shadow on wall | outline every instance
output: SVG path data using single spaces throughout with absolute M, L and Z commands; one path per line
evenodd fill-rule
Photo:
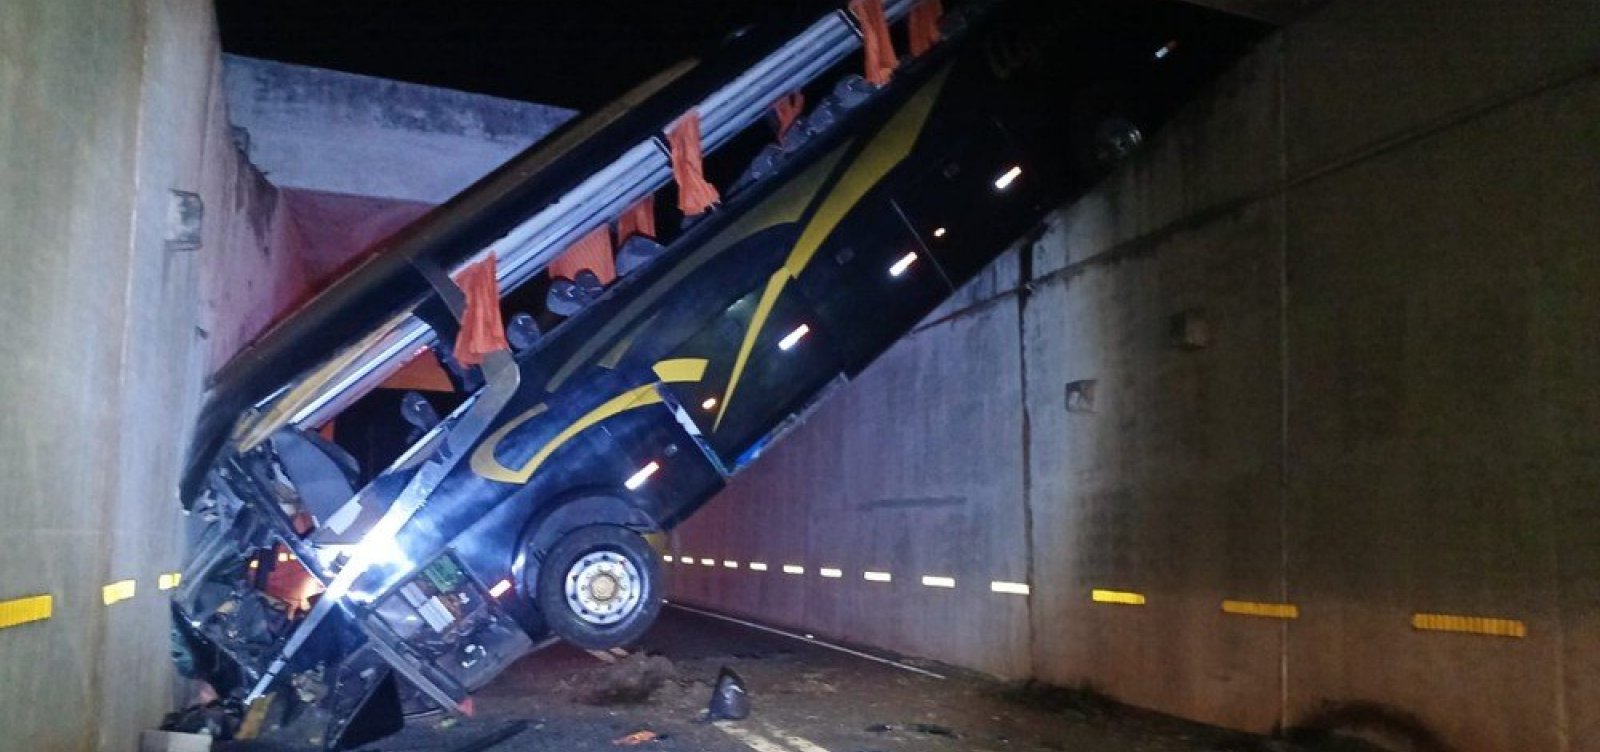
M 1328 702 L 1306 717 L 1303 722 L 1284 734 L 1290 742 L 1318 752 L 1458 752 L 1444 742 L 1415 715 L 1396 708 L 1375 702 L 1353 701 L 1349 702 Z

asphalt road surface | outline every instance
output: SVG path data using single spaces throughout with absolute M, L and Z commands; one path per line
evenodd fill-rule
M 476 696 L 474 717 L 461 720 L 441 716 L 413 721 L 405 732 L 364 748 L 373 752 L 627 752 L 1033 752 L 1262 752 L 1283 748 L 1274 743 L 1121 707 L 1091 692 L 1017 686 L 925 662 L 899 665 L 871 660 L 800 639 L 786 637 L 669 607 L 642 643 L 627 651 L 588 652 L 559 643 L 529 656 Z M 744 678 L 753 710 L 745 720 L 707 722 L 704 715 L 721 668 L 730 667 Z M 515 731 L 509 738 L 485 746 L 479 742 Z

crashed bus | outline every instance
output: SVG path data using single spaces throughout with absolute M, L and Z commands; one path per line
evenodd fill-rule
M 423 218 L 237 356 L 215 376 L 191 449 L 180 498 L 202 528 L 174 600 L 175 643 L 188 669 L 245 710 L 252 733 L 328 748 L 350 747 L 396 730 L 403 713 L 428 707 L 464 712 L 472 692 L 551 637 L 596 650 L 631 643 L 650 626 L 662 604 L 659 556 L 645 539 L 682 522 L 836 387 L 851 379 L 1039 220 L 1044 208 L 1084 190 L 1167 114 L 1172 99 L 1210 71 L 1157 55 L 1137 60 L 1097 60 L 1096 35 L 1143 33 L 1150 51 L 1171 44 L 1147 22 L 1115 29 L 1060 12 L 1068 3 L 969 2 L 939 14 L 937 2 L 857 2 L 806 23 L 743 32 L 705 60 L 676 67 L 532 148 Z M 489 268 L 501 296 L 527 285 L 564 249 L 673 180 L 668 128 L 693 113 L 708 160 L 763 127 L 773 103 L 799 90 L 816 104 L 786 123 L 783 141 L 763 147 L 712 210 L 685 222 L 675 237 L 632 241 L 625 272 L 546 331 L 515 315 L 509 345 L 470 362 L 454 353 L 469 308 L 485 303 L 457 282 L 464 270 Z M 418 409 L 416 439 L 385 468 L 363 468 L 318 430 L 414 358 L 437 358 L 454 376 L 465 398 L 442 419 Z M 917 55 L 884 60 L 882 28 L 921 13 Z M 879 75 L 860 77 L 862 39 L 875 40 Z

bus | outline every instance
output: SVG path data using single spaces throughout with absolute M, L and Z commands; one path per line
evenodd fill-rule
M 1081 193 L 1144 141 L 1182 98 L 1243 50 L 1260 30 L 1192 7 L 1140 0 L 1094 3 L 973 0 L 943 13 L 936 43 L 898 61 L 886 83 L 860 77 L 866 19 L 843 7 L 793 25 L 746 30 L 701 60 L 678 66 L 532 148 L 426 216 L 237 356 L 215 376 L 195 434 L 179 496 L 201 529 L 174 599 L 176 653 L 185 672 L 208 680 L 239 709 L 247 733 L 333 748 L 354 746 L 394 731 L 409 709 L 467 709 L 470 694 L 552 637 L 595 650 L 630 644 L 651 625 L 663 603 L 659 555 L 646 539 L 683 521 L 838 387 L 850 380 L 1060 203 Z M 637 248 L 631 269 L 569 314 L 538 328 L 518 316 L 511 347 L 464 367 L 451 353 L 467 298 L 451 273 L 493 255 L 504 300 L 525 303 L 540 271 L 562 248 L 671 181 L 664 129 L 691 110 L 701 118 L 708 170 L 732 163 L 737 173 L 716 208 Z M 318 430 L 416 357 L 437 358 L 458 378 L 462 399 L 441 419 L 420 408 L 415 437 L 386 467 L 364 467 Z M 814 103 L 789 124 L 780 145 L 765 128 L 770 105 L 795 91 Z M 912 0 L 889 0 L 880 6 L 898 44 Z

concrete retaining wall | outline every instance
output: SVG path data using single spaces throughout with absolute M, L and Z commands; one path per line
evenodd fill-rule
M 1487 752 L 1600 749 L 1600 418 L 1600 252 L 1600 36 L 1600 6 L 1578 0 L 1513 5 L 1485 0 L 1445 4 L 1340 0 L 1273 36 L 1095 193 L 1054 215 L 1043 239 L 1010 254 L 673 535 L 673 554 L 718 560 L 718 566 L 668 564 L 674 598 L 1009 677 L 1091 684 L 1131 703 L 1246 730 L 1307 724 L 1341 703 L 1368 702 L 1413 714 L 1454 749 Z M 1068 384 L 1093 380 L 1093 402 L 1068 408 Z M 994 581 L 1028 582 L 1029 596 L 992 592 Z M 922 575 L 954 577 L 954 590 L 922 586 Z M 865 570 L 890 572 L 889 584 L 863 580 Z M 780 563 L 806 566 L 805 575 L 782 575 Z M 839 580 L 818 577 L 820 566 L 843 569 Z
M 142 728 L 153 727 L 177 699 L 168 651 L 169 610 L 159 575 L 179 569 L 183 546 L 175 482 L 213 345 L 235 348 L 251 325 L 246 319 L 283 271 L 270 246 L 273 191 L 235 156 L 223 106 L 218 45 L 209 1 L 181 0 L 111 3 L 88 0 L 19 0 L 0 12 L 0 184 L 0 315 L 8 322 L 0 339 L 0 398 L 5 403 L 0 443 L 0 603 L 37 595 L 51 596 L 49 618 L 0 629 L 0 748 L 22 750 L 132 750 Z M 180 223 L 171 222 L 173 190 L 197 194 L 205 206 L 198 244 L 173 244 Z M 254 271 L 247 277 L 221 281 L 228 269 Z

